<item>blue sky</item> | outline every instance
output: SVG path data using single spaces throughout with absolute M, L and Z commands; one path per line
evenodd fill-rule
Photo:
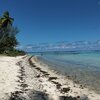
M 100 40 L 100 0 L 0 0 L 0 14 L 1 16 L 4 11 L 8 10 L 13 18 L 15 19 L 14 24 L 16 27 L 17 25 L 20 31 L 20 32 L 17 37 L 21 45 L 24 45 L 38 43 L 42 43 L 46 42 L 49 43 L 53 43 L 63 41 L 71 41 L 69 42 L 76 41 L 84 40 L 89 41 L 93 41 Z

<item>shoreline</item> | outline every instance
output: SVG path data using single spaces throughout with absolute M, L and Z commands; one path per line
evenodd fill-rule
M 59 74 L 59 73 L 55 71 L 50 69 L 48 65 L 39 63 L 39 62 L 35 56 L 32 61 L 33 63 L 34 61 L 34 64 L 43 70 L 46 70 L 44 71 L 49 72 L 49 75 L 53 77 L 49 77 L 47 78 L 51 78 L 51 83 L 53 79 L 54 85 L 56 83 L 60 84 L 60 89 L 59 87 L 60 91 L 60 92 L 64 89 L 65 89 L 69 90 L 65 92 L 65 95 L 75 97 L 80 100 L 83 100 L 84 97 L 84 100 L 89 100 L 87 99 L 92 100 L 99 100 L 100 96 L 100 95 L 91 90 L 90 90 L 81 84 L 78 84 L 76 83 L 72 80 L 71 80 L 69 76 L 65 76 L 61 74 Z
M 70 81 L 70 77 L 68 77 L 61 75 L 55 71 L 54 70 L 50 70 L 49 68 L 50 67 L 45 64 L 41 63 L 38 61 L 36 56 L 32 56 L 24 55 L 26 56 L 16 57 L 6 57 L 0 58 L 0 63 L 3 67 L 0 67 L 0 69 L 3 68 L 0 71 L 1 74 L 2 72 L 2 76 L 0 79 L 0 86 L 2 87 L 0 91 L 0 95 L 2 95 L 2 99 L 0 96 L 0 100 L 100 100 L 100 94 L 96 94 L 95 92 L 89 90 L 81 85 L 74 83 L 71 79 Z M 6 84 L 5 83 L 9 84 L 5 87 Z M 4 77 L 8 75 L 8 79 L 7 77 Z M 4 82 L 4 83 L 3 85 L 2 82 Z M 3 76 L 3 80 L 2 78 Z
M 91 91 L 93 91 L 97 93 L 98 94 L 100 94 L 100 92 L 99 85 L 100 87 L 99 80 L 99 76 L 97 79 L 95 76 L 96 74 L 91 73 L 87 70 L 89 69 L 85 70 L 84 69 L 84 68 L 80 70 L 79 68 L 79 71 L 76 67 L 76 65 L 74 69 L 74 65 L 73 63 L 73 68 L 70 68 L 70 65 L 65 64 L 67 65 L 63 65 L 63 62 L 62 64 L 59 62 L 55 62 L 51 61 L 51 58 L 49 62 L 49 60 L 44 58 L 42 60 L 42 57 L 37 56 L 37 60 L 40 64 L 41 65 L 43 66 L 44 65 L 48 67 L 50 71 L 54 70 L 55 72 L 56 73 L 60 75 L 66 76 L 69 80 L 71 80 L 75 83 L 79 85 L 83 85 L 81 86 L 87 88 Z M 90 77 L 94 77 L 94 79 L 92 78 Z M 67 67 L 65 68 L 64 69 L 65 66 Z M 68 70 L 71 69 L 70 71 Z M 62 69 L 63 68 L 63 71 Z M 98 75 L 98 72 L 97 74 Z M 96 80 L 98 81 L 95 81 Z

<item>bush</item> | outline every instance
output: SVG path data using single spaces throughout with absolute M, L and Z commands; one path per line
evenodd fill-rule
M 15 56 L 13 57 L 18 56 L 22 56 L 26 54 L 24 51 L 18 50 L 13 49 L 13 50 L 6 51 L 5 50 L 4 55 L 11 56 Z

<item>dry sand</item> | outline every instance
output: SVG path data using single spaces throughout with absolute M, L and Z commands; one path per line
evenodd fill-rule
M 10 57 L 0 56 L 0 100 L 8 100 L 8 99 L 11 94 L 11 92 L 17 91 L 17 88 L 16 88 L 18 84 L 16 81 L 19 79 L 16 77 L 18 74 L 19 68 L 20 67 L 15 64 L 22 58 L 20 57 Z
M 49 69 L 48 65 L 45 64 L 38 61 L 37 58 L 38 57 L 32 57 L 32 58 L 28 56 L 20 57 L 7 57 L 1 56 L 0 59 L 0 100 L 100 100 L 100 94 L 96 94 L 95 92 L 91 91 L 81 85 L 77 84 L 76 84 L 67 77 L 61 75 L 54 71 Z

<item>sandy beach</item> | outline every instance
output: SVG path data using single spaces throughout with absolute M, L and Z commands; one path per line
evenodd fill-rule
M 91 91 L 85 87 L 80 84 L 80 85 L 75 83 L 71 80 L 69 76 L 65 76 L 61 75 L 57 72 L 53 70 L 49 70 L 51 69 L 45 64 L 38 61 L 37 57 L 31 57 L 26 55 L 24 56 L 16 57 L 12 57 L 0 56 L 0 100 L 100 100 L 100 94 L 98 94 L 93 91 Z

